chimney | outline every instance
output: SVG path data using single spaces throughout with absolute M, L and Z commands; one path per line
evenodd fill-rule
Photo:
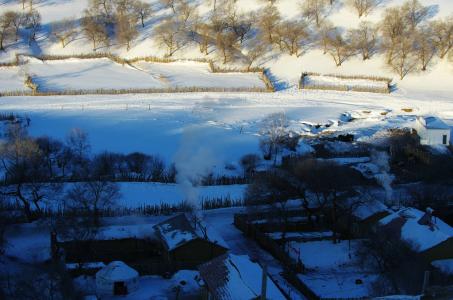
M 267 288 L 267 268 L 266 264 L 263 264 L 262 269 L 262 280 L 261 293 L 260 300 L 266 300 Z

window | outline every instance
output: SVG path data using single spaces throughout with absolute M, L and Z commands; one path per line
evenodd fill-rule
M 447 143 L 447 135 L 443 135 L 443 144 L 446 145 Z

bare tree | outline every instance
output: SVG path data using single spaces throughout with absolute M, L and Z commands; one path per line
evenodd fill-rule
M 176 14 L 176 5 L 178 1 L 179 0 L 160 0 L 161 4 L 165 6 L 166 7 L 171 8 L 174 14 Z
M 327 52 L 331 55 L 335 62 L 337 66 L 341 66 L 344 61 L 352 55 L 351 46 L 350 48 L 350 43 L 344 36 L 340 29 L 336 28 L 333 33 L 328 39 L 327 42 Z
M 176 19 L 174 17 L 168 18 L 163 21 L 160 25 L 156 27 L 155 32 L 156 37 L 161 47 L 166 48 L 167 52 L 166 56 L 171 56 L 177 51 L 184 47 L 187 43 L 187 37 L 185 32 L 181 30 L 180 25 Z
M 281 23 L 277 30 L 279 37 L 279 41 L 282 45 L 284 49 L 288 51 L 290 55 L 294 55 L 298 57 L 303 53 L 303 49 L 307 47 L 310 42 L 309 33 L 307 29 L 307 25 L 303 22 L 299 21 L 286 21 Z
M 359 18 L 363 16 L 363 15 L 367 15 L 378 6 L 382 3 L 383 0 L 348 0 L 348 4 L 355 9 L 356 9 L 358 14 Z
M 247 50 L 246 56 L 247 66 L 247 70 L 250 70 L 253 64 L 258 60 L 265 55 L 268 49 L 269 48 L 258 40 L 256 38 L 251 44 Z
M 260 16 L 258 25 L 260 30 L 261 38 L 262 40 L 270 45 L 274 44 L 274 32 L 281 20 L 281 18 L 277 8 L 271 5 L 265 8 Z
M 236 46 L 237 48 L 236 42 L 237 44 L 237 38 L 234 32 L 227 30 L 225 30 L 217 34 L 216 39 L 216 46 L 217 50 L 221 56 L 223 61 L 223 65 L 230 61 L 234 58 L 235 51 L 237 51 Z
M 25 129 L 18 124 L 14 124 L 9 126 L 7 130 L 7 142 L 2 145 L 0 149 L 0 155 L 3 171 L 7 185 L 3 186 L 0 192 L 3 196 L 15 198 L 22 207 L 24 214 L 28 221 L 32 221 L 36 215 L 40 216 L 43 208 L 41 205 L 50 197 L 55 198 L 60 190 L 61 186 L 57 183 L 53 183 L 52 174 L 48 172 L 41 150 L 35 140 L 29 137 Z
M 138 0 L 137 0 L 133 2 L 133 9 L 135 13 L 138 17 L 141 23 L 142 27 L 144 27 L 145 26 L 144 21 L 152 15 L 153 11 L 151 6 L 149 3 Z
M 115 205 L 117 200 L 121 197 L 119 186 L 115 182 L 101 181 L 88 181 L 90 182 L 75 183 L 71 189 L 67 192 L 67 199 L 69 199 L 71 207 L 75 210 L 87 215 L 91 218 L 93 226 L 99 227 L 101 214 L 103 210 L 111 208 Z
M 9 24 L 9 25 L 14 32 L 14 39 L 17 43 L 19 35 L 19 31 L 22 25 L 23 25 L 24 19 L 22 14 L 13 11 L 9 11 L 5 13 L 4 16 Z
M 73 19 L 65 19 L 60 22 L 56 23 L 52 25 L 52 33 L 61 44 L 64 49 L 68 44 L 74 40 L 77 35 L 77 24 L 75 20 Z
M 383 19 L 381 22 L 380 27 L 382 35 L 382 45 L 386 52 L 387 59 L 387 63 L 390 64 L 394 56 L 393 53 L 400 39 L 404 36 L 409 34 L 407 31 L 407 27 L 404 21 L 404 16 L 403 16 L 400 8 L 396 7 L 392 7 L 385 10 Z
M 433 30 L 433 37 L 435 45 L 438 50 L 439 56 L 441 59 L 444 58 L 453 47 L 453 16 L 442 20 L 438 20 L 431 22 L 431 26 Z
M 30 12 L 26 14 L 25 19 L 25 26 L 29 31 L 29 46 L 31 43 L 31 41 L 36 41 L 36 35 L 38 31 L 41 27 L 41 16 L 38 11 L 34 10 L 31 10 Z
M 392 54 L 393 54 L 389 64 L 390 68 L 397 74 L 398 74 L 401 80 L 408 74 L 416 69 L 417 63 L 417 57 L 413 49 L 414 40 L 412 36 L 405 36 L 400 38 L 394 47 Z
M 372 25 L 371 23 L 367 22 L 360 22 L 359 28 L 350 30 L 348 34 L 351 45 L 353 49 L 361 53 L 363 61 L 364 60 L 370 59 L 373 54 L 377 52 L 377 28 Z
M 119 44 L 125 44 L 126 46 L 127 51 L 129 51 L 131 44 L 136 38 L 138 36 L 138 32 L 136 26 L 135 27 L 135 22 L 131 16 L 127 14 L 123 15 L 121 15 L 117 16 L 116 29 L 116 34 L 117 40 Z
M 420 26 L 415 32 L 414 46 L 414 50 L 417 57 L 420 63 L 422 71 L 426 71 L 429 65 L 432 61 L 437 52 L 434 40 L 434 35 L 431 27 L 427 26 Z
M 209 48 L 212 43 L 213 45 L 213 39 L 211 35 L 212 31 L 212 29 L 209 24 L 202 22 L 198 22 L 194 25 L 194 29 L 191 32 L 191 34 L 192 40 L 198 44 L 200 52 L 206 55 L 210 54 L 209 53 Z
M 103 23 L 99 20 L 98 20 L 96 16 L 92 16 L 88 12 L 83 18 L 81 22 L 83 32 L 88 39 L 91 40 L 93 47 L 93 51 L 96 51 L 97 47 L 101 44 L 102 45 L 108 45 L 108 35 L 105 27 Z
M 304 0 L 301 5 L 301 9 L 302 15 L 307 21 L 311 23 L 314 22 L 317 27 L 320 27 L 323 21 L 329 14 L 331 9 L 328 1 L 324 0 Z
M 323 22 L 323 23 L 318 30 L 318 37 L 320 45 L 321 46 L 323 50 L 323 54 L 327 54 L 327 50 L 328 44 L 331 38 L 335 33 L 336 32 L 336 28 L 331 22 L 327 21 Z
M 5 50 L 4 45 L 6 41 L 10 38 L 12 34 L 11 25 L 11 21 L 7 14 L 9 14 L 6 12 L 1 15 L 0 16 L 0 51 L 3 50 Z
M 410 27 L 412 31 L 414 31 L 418 25 L 427 19 L 429 15 L 429 8 L 422 5 L 421 4 L 418 0 L 407 0 L 403 5 L 401 8 L 402 14 L 404 16 L 404 20 Z

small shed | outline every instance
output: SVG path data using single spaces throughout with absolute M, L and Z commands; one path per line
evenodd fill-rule
M 268 275 L 259 264 L 251 261 L 247 255 L 240 255 L 226 254 L 204 264 L 199 267 L 200 275 L 204 284 L 204 290 L 203 299 L 231 300 L 231 299 L 240 300 L 260 299 L 264 292 L 265 299 L 277 300 L 286 298 Z
M 137 290 L 139 283 L 139 273 L 135 270 L 127 265 L 123 262 L 119 261 L 114 261 L 109 264 L 96 273 L 96 292 L 98 296 L 126 295 Z
M 423 145 L 449 145 L 450 141 L 451 129 L 444 121 L 437 117 L 433 116 L 422 116 L 417 118 L 415 129 L 420 138 L 420 143 Z
M 228 249 L 228 247 L 221 237 L 215 231 L 204 224 L 202 220 L 195 220 L 190 214 L 179 214 L 153 226 L 156 232 L 161 241 L 164 251 L 164 255 L 167 259 L 169 263 L 173 265 L 175 269 L 194 269 L 199 265 L 225 253 Z

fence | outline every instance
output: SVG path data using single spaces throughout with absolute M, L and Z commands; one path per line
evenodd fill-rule
M 57 91 L 42 91 L 30 75 L 26 75 L 25 86 L 31 89 L 31 91 L 12 91 L 0 93 L 0 97 L 9 96 L 49 96 L 72 95 L 87 95 L 91 94 L 108 95 L 135 94 L 170 93 L 214 92 L 254 92 L 258 93 L 271 92 L 275 91 L 274 86 L 268 75 L 267 71 L 263 68 L 241 69 L 223 69 L 215 66 L 213 62 L 205 59 L 187 59 L 187 61 L 208 62 L 212 73 L 229 73 L 233 72 L 252 73 L 259 73 L 266 87 L 231 87 L 227 88 L 221 87 L 181 87 L 159 88 L 137 88 L 115 89 L 84 89 Z M 48 60 L 61 60 L 73 58 L 82 59 L 87 59 L 106 58 L 123 65 L 126 64 L 130 65 L 133 63 L 140 61 L 166 63 L 170 63 L 179 61 L 175 59 L 152 57 L 138 57 L 130 59 L 124 59 L 110 53 L 96 53 L 92 54 L 70 55 L 50 55 L 34 56 L 23 54 L 16 54 L 16 62 L 8 63 L 5 65 L 14 66 L 21 64 L 19 57 L 24 56 L 32 57 L 43 61 Z
M 256 241 L 261 247 L 267 251 L 281 262 L 283 263 L 285 270 L 283 277 L 309 299 L 321 299 L 310 289 L 298 278 L 297 273 L 303 272 L 303 264 L 299 261 L 295 260 L 289 256 L 279 244 L 260 231 L 259 228 L 248 220 L 247 215 L 235 214 L 234 217 L 234 225 L 246 235 Z
M 320 90 L 348 91 L 360 92 L 381 93 L 390 93 L 392 90 L 391 82 L 392 80 L 391 78 L 368 76 L 363 75 L 349 76 L 333 74 L 322 74 L 310 72 L 303 72 L 300 79 L 299 84 L 299 89 Z M 386 83 L 386 87 L 381 88 L 379 87 L 367 87 L 361 86 L 340 84 L 336 85 L 322 84 L 307 84 L 306 79 L 310 76 L 323 76 L 335 78 L 339 79 L 360 80 L 367 80 Z

